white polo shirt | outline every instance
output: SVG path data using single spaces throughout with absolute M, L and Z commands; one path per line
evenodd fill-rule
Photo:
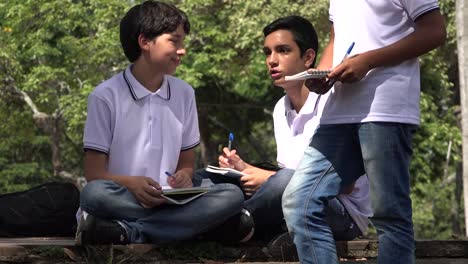
M 280 99 L 275 106 L 273 115 L 275 138 L 277 145 L 277 161 L 280 167 L 296 169 L 303 156 L 304 152 L 317 128 L 319 123 L 319 119 L 321 115 L 329 93 L 320 96 L 315 93 L 310 92 L 304 105 L 298 113 L 294 110 L 288 96 L 285 96 Z M 372 216 L 372 212 L 369 194 L 369 184 L 367 176 L 363 175 L 356 181 L 355 186 L 351 194 L 345 195 L 342 194 L 337 197 L 342 203 L 350 215 L 363 233 L 365 233 L 370 222 L 368 217 Z
M 153 93 L 148 90 L 136 80 L 130 70 L 131 64 L 127 69 L 98 85 L 88 98 L 88 115 L 86 121 L 84 135 L 84 148 L 106 153 L 109 157 L 108 171 L 114 174 L 151 177 L 162 186 L 168 186 L 166 172 L 175 173 L 181 151 L 190 149 L 198 145 L 200 140 L 195 97 L 193 88 L 185 82 L 172 76 L 166 75 L 159 90 Z
M 358 83 L 336 83 L 330 95 L 320 123 L 329 124 L 372 122 L 393 122 L 413 124 L 419 124 L 420 113 L 419 107 L 420 85 L 420 72 L 418 58 L 413 58 L 393 66 L 379 67 L 372 70 Z M 333 23 L 335 35 L 333 53 L 333 66 L 338 65 L 341 61 L 351 43 L 356 42 L 350 56 L 390 45 L 400 40 L 413 32 L 415 27 L 415 20 L 423 14 L 439 7 L 437 0 L 379 0 L 365 1 L 331 0 L 329 11 L 330 19 Z
M 323 107 L 317 107 L 319 102 L 322 101 L 322 105 L 325 100 L 318 100 L 320 95 L 310 92 L 304 105 L 298 114 L 294 108 L 293 108 L 288 96 L 285 96 L 280 99 L 275 106 L 273 113 L 274 130 L 277 147 L 277 161 L 279 166 L 285 168 L 296 169 L 303 156 L 304 150 L 309 144 L 311 138 L 317 128 L 318 124 L 317 109 L 322 109 Z

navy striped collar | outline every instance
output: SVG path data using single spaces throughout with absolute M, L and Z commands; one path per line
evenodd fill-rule
M 144 87 L 132 74 L 130 69 L 131 65 L 126 68 L 123 72 L 123 77 L 130 92 L 130 93 L 135 101 L 139 100 L 153 93 Z M 170 84 L 168 76 L 164 76 L 164 78 L 160 88 L 155 94 L 160 97 L 164 100 L 169 101 L 171 97 L 171 91 Z

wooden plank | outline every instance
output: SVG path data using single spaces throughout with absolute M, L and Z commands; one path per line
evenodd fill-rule
M 351 241 L 336 241 L 337 252 L 340 257 L 347 258 L 366 258 L 370 257 L 372 258 L 377 257 L 378 247 L 378 241 L 374 240 L 355 240 Z
M 42 245 L 47 246 L 74 246 L 75 242 L 74 238 L 68 237 L 27 237 L 25 238 L 0 238 L 0 247 L 13 246 L 38 246 Z
M 416 243 L 416 257 L 421 258 L 441 258 L 445 257 L 454 258 L 468 258 L 468 240 L 418 240 Z M 66 247 L 75 246 L 74 238 L 70 237 L 30 237 L 28 238 L 0 238 L 0 255 L 20 254 L 24 251 L 23 246 L 62 246 Z M 374 240 L 355 240 L 351 241 L 337 241 L 337 250 L 340 257 L 347 258 L 373 258 L 377 257 L 378 247 L 378 241 Z M 239 255 L 244 255 L 252 250 L 258 253 L 265 246 L 259 245 L 254 246 L 242 245 L 234 247 L 227 247 L 225 248 L 228 253 L 225 257 L 229 259 L 229 257 L 235 258 Z M 120 246 L 130 251 L 134 251 L 144 253 L 151 251 L 156 245 L 141 244 L 139 245 Z M 259 255 L 254 258 L 261 258 Z M 230 254 L 233 256 L 228 256 Z
M 27 254 L 27 249 L 23 248 L 25 247 L 17 246 L 1 246 L 0 249 L 0 257 L 8 257 Z
M 468 258 L 468 240 L 417 240 L 415 244 L 416 248 L 416 252 L 415 253 L 417 257 L 425 257 L 429 258 L 440 257 Z M 363 257 L 377 257 L 378 249 L 378 241 L 374 240 L 355 240 L 351 241 L 337 241 L 337 250 L 339 255 L 343 257 L 352 257 L 356 258 Z
M 468 240 L 417 240 L 416 243 L 416 256 L 421 257 L 463 257 L 468 258 Z

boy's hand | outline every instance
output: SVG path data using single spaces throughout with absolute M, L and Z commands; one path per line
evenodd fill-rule
M 155 181 L 152 178 L 144 176 L 133 176 L 128 178 L 128 182 L 126 186 L 130 191 L 140 203 L 143 207 L 148 208 L 152 208 L 158 206 L 166 201 L 160 196 L 162 192 L 161 190 L 161 186 Z
M 344 194 L 347 195 L 351 194 L 354 190 L 355 186 L 355 182 L 347 186 L 342 187 L 340 191 L 340 194 Z
M 305 80 L 305 85 L 309 90 L 310 91 L 319 94 L 324 94 L 328 92 L 331 89 L 332 85 L 330 85 L 330 79 L 322 78 L 313 78 Z
M 193 187 L 192 178 L 190 174 L 183 170 L 179 170 L 174 174 L 173 175 L 168 177 L 167 179 L 167 183 L 173 188 L 184 188 Z
M 223 150 L 224 153 L 218 157 L 219 166 L 221 167 L 230 168 L 237 169 L 235 170 L 241 171 L 246 170 L 247 166 L 244 161 L 240 158 L 240 156 L 236 154 L 236 150 L 231 150 L 231 151 L 226 147 L 224 147 Z
M 353 83 L 362 80 L 366 75 L 371 68 L 370 64 L 369 59 L 366 53 L 357 54 L 345 59 L 342 63 L 335 67 L 332 71 L 328 76 L 330 79 L 334 79 L 341 82 L 346 83 Z
M 245 175 L 240 178 L 241 185 L 244 192 L 247 196 L 252 196 L 269 177 L 275 173 L 274 171 L 262 170 L 264 169 L 256 168 L 249 168 L 243 171 L 241 171 L 249 175 Z

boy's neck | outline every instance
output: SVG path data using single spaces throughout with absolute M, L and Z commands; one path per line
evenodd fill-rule
M 302 85 L 297 87 L 291 88 L 286 90 L 286 94 L 288 97 L 292 105 L 292 108 L 297 112 L 295 113 L 299 113 L 302 108 L 307 100 L 309 93 L 309 91 L 305 85 Z
M 150 65 L 147 65 L 138 60 L 131 66 L 131 71 L 134 76 L 145 88 L 154 93 L 155 92 L 161 87 L 164 76 L 162 73 L 152 70 Z

